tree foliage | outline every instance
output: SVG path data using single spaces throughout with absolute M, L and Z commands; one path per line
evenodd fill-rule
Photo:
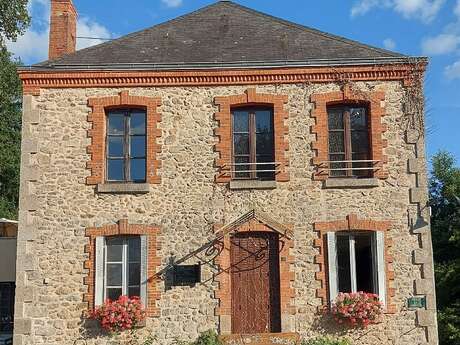
M 433 157 L 433 165 L 430 182 L 430 201 L 432 209 L 432 228 L 435 268 L 438 315 L 440 343 L 444 345 L 460 345 L 460 168 L 455 166 L 455 160 L 451 154 L 444 152 L 440 152 Z
M 21 84 L 16 71 L 19 63 L 12 60 L 11 55 L 6 49 L 5 44 L 7 40 L 15 41 L 19 35 L 23 34 L 30 22 L 30 18 L 27 9 L 28 0 L 0 0 L 0 217 L 9 218 L 13 218 L 17 217 L 17 213 L 19 194 L 20 143 L 21 135 L 21 103 L 22 97 Z
M 0 48 L 0 218 L 15 218 L 17 214 L 19 187 L 20 152 L 21 130 L 21 84 L 16 71 L 17 63 L 12 61 L 10 55 L 5 48 Z
M 19 35 L 23 34 L 27 28 L 30 22 L 30 17 L 28 14 L 27 8 L 28 0 L 0 0 L 0 46 L 4 47 L 6 39 L 7 40 L 15 41 Z

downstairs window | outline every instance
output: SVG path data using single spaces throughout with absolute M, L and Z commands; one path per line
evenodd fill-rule
M 385 265 L 384 242 L 384 233 L 380 231 L 375 232 L 327 232 L 328 265 L 329 281 L 329 296 L 330 302 L 334 301 L 339 292 L 347 293 L 360 291 L 378 294 L 381 302 L 385 305 L 386 298 L 385 287 Z
M 108 237 L 96 237 L 96 262 L 95 305 L 101 305 L 106 299 L 115 300 L 124 295 L 131 297 L 135 296 L 140 297 L 144 306 L 146 306 L 146 295 L 147 279 L 146 275 L 147 249 L 147 240 L 146 236 L 112 236 Z

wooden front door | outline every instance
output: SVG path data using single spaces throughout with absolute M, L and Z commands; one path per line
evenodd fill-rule
M 234 235 L 231 239 L 231 264 L 232 308 L 232 333 L 248 334 L 255 333 L 273 333 L 281 331 L 280 303 L 279 251 L 279 242 L 277 233 L 267 232 L 247 232 Z

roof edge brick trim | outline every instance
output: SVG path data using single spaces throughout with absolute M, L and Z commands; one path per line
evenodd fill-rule
M 262 69 L 215 70 L 175 71 L 164 72 L 146 71 L 126 71 L 122 72 L 106 71 L 48 72 L 24 71 L 19 71 L 19 75 L 22 81 L 24 94 L 38 95 L 41 89 L 66 88 L 116 87 L 144 87 L 167 86 L 200 86 L 233 85 L 278 84 L 301 83 L 322 83 L 344 81 L 375 81 L 379 80 L 392 81 L 402 81 L 405 86 L 410 85 L 417 74 L 424 71 L 427 63 L 407 63 L 405 64 L 397 64 L 370 66 L 338 67 L 318 67 L 296 68 Z

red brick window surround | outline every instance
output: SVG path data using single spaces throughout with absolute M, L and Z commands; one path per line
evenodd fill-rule
M 161 161 L 158 160 L 157 156 L 161 151 L 161 146 L 157 140 L 161 135 L 161 130 L 157 128 L 157 123 L 161 121 L 161 115 L 158 111 L 158 108 L 161 104 L 161 99 L 157 97 L 131 96 L 128 91 L 122 91 L 116 96 L 92 98 L 88 99 L 88 105 L 93 109 L 88 116 L 88 122 L 92 123 L 92 128 L 88 132 L 88 137 L 91 138 L 91 143 L 86 150 L 91 156 L 90 160 L 87 164 L 87 168 L 91 170 L 91 175 L 86 178 L 86 184 L 91 185 L 103 184 L 105 181 L 106 163 L 106 111 L 110 109 L 122 109 L 140 107 L 146 109 L 146 135 L 147 139 L 146 150 L 146 183 L 157 184 L 161 182 L 158 170 L 161 166 Z
M 121 219 L 117 224 L 109 225 L 105 225 L 101 227 L 95 227 L 87 228 L 85 233 L 88 238 L 89 242 L 85 247 L 85 251 L 90 257 L 85 261 L 84 266 L 88 270 L 88 274 L 84 279 L 84 283 L 87 287 L 87 292 L 84 294 L 83 301 L 88 303 L 88 310 L 92 311 L 95 305 L 96 255 L 96 238 L 101 237 L 137 235 L 145 235 L 147 238 L 147 273 L 147 303 L 146 308 L 147 316 L 152 317 L 159 316 L 159 310 L 156 304 L 160 297 L 160 292 L 157 285 L 157 281 L 154 277 L 162 260 L 158 256 L 158 252 L 161 248 L 158 240 L 158 236 L 160 231 L 159 227 L 135 224 L 128 224 L 128 219 Z
M 375 232 L 380 231 L 384 233 L 384 251 L 386 299 L 386 313 L 396 313 L 396 306 L 391 303 L 395 293 L 395 289 L 393 285 L 395 276 L 392 265 L 393 259 L 391 253 L 391 249 L 393 245 L 393 241 L 389 236 L 389 230 L 391 226 L 391 221 L 360 220 L 355 214 L 350 214 L 343 220 L 323 222 L 318 222 L 314 223 L 314 230 L 318 233 L 318 237 L 314 242 L 314 246 L 318 249 L 318 253 L 315 257 L 315 263 L 319 265 L 319 271 L 316 272 L 315 276 L 320 285 L 316 292 L 317 297 L 321 299 L 323 305 L 319 309 L 321 310 L 328 305 L 329 280 L 328 273 L 328 259 L 326 233 L 334 232 L 359 232 L 363 231 L 370 232 Z
M 385 99 L 385 92 L 381 91 L 367 92 L 355 91 L 348 84 L 343 87 L 342 91 L 317 94 L 311 95 L 311 102 L 315 104 L 311 116 L 315 119 L 315 123 L 312 127 L 312 133 L 316 135 L 316 139 L 311 146 L 315 152 L 313 163 L 316 168 L 313 177 L 314 180 L 326 180 L 329 176 L 328 167 L 329 155 L 328 106 L 339 105 L 366 105 L 368 113 L 370 144 L 370 160 L 378 162 L 373 164 L 374 170 L 373 177 L 381 179 L 386 179 L 388 174 L 384 167 L 388 159 L 383 150 L 387 147 L 387 140 L 382 138 L 382 134 L 387 131 L 387 126 L 382 123 L 382 117 L 385 116 L 385 109 L 382 104 Z
M 233 233 L 238 233 L 254 231 L 261 232 L 277 232 L 269 225 L 260 220 L 256 216 L 249 219 L 231 232 L 227 233 L 223 232 L 222 245 L 222 249 L 214 261 L 219 268 L 219 274 L 215 277 L 219 284 L 218 288 L 215 292 L 215 297 L 220 301 L 215 313 L 220 319 L 220 334 L 231 334 L 232 302 L 231 256 L 231 237 Z M 295 277 L 295 272 L 290 270 L 290 266 L 295 262 L 295 258 L 290 252 L 294 245 L 293 238 L 280 235 L 279 240 L 280 251 L 279 252 L 280 264 L 279 268 L 280 276 L 280 300 L 281 314 L 282 318 L 295 314 L 295 309 L 293 301 L 295 297 L 295 291 L 293 284 Z M 223 226 L 217 223 L 214 227 L 217 235 L 222 233 Z M 292 230 L 288 231 L 292 236 Z M 287 329 L 282 329 L 283 333 Z
M 215 161 L 215 165 L 218 169 L 215 181 L 221 183 L 229 182 L 232 178 L 232 169 L 231 165 L 232 161 L 232 117 L 231 112 L 233 108 L 245 106 L 268 106 L 273 108 L 274 139 L 275 161 L 279 163 L 278 170 L 275 176 L 275 180 L 279 182 L 284 182 L 289 181 L 289 175 L 285 168 L 289 165 L 288 159 L 286 154 L 289 149 L 287 137 L 288 133 L 288 126 L 284 123 L 288 118 L 289 114 L 284 108 L 284 104 L 288 102 L 288 96 L 279 94 L 275 95 L 270 94 L 258 93 L 255 88 L 248 88 L 244 94 L 227 96 L 219 96 L 214 99 L 215 104 L 219 106 L 219 111 L 215 114 L 215 118 L 218 122 L 218 127 L 215 131 L 215 135 L 219 140 L 215 146 L 215 150 L 219 155 Z

